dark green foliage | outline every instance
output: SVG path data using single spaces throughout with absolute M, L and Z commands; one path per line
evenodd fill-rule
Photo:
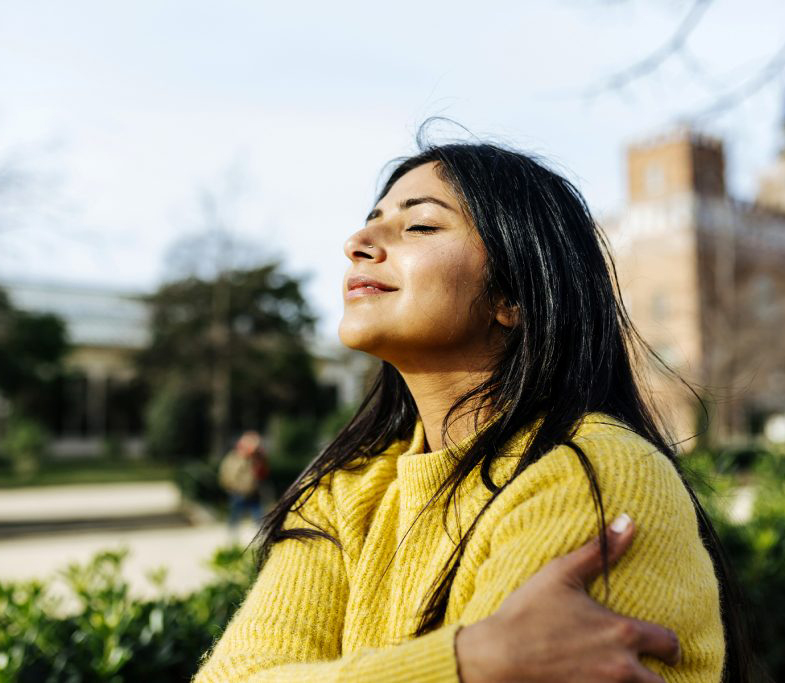
M 216 444 L 215 431 L 220 435 L 221 448 L 229 448 L 228 437 L 245 429 L 263 430 L 272 414 L 320 415 L 332 408 L 329 396 L 317 383 L 312 359 L 305 342 L 305 336 L 312 331 L 314 319 L 302 294 L 300 281 L 282 273 L 277 262 L 255 268 L 228 271 L 211 280 L 189 277 L 164 285 L 150 298 L 152 342 L 138 358 L 139 372 L 150 388 L 153 399 L 147 414 L 147 432 L 151 450 L 167 457 L 179 454 L 193 456 L 205 455 Z
M 239 394 L 258 390 L 266 408 L 272 408 L 277 400 L 292 408 L 292 401 L 302 397 L 298 390 L 314 388 L 309 358 L 305 351 L 302 335 L 311 330 L 314 320 L 300 291 L 300 283 L 280 273 L 276 263 L 248 271 L 233 271 L 222 276 L 221 282 L 207 281 L 192 277 L 164 285 L 150 298 L 152 339 L 150 347 L 141 354 L 139 366 L 146 377 L 153 379 L 176 379 L 186 387 L 210 388 L 211 367 L 216 355 L 215 306 L 216 287 L 227 289 L 226 317 L 219 322 L 228 328 L 229 337 L 226 343 L 230 351 L 234 390 Z
M 329 442 L 333 440 L 341 429 L 347 424 L 357 411 L 358 406 L 353 404 L 348 404 L 338 408 L 324 419 L 322 425 L 322 441 Z
M 62 372 L 62 361 L 68 348 L 65 325 L 58 317 L 50 314 L 32 313 L 15 309 L 4 292 L 0 289 L 0 394 L 11 401 L 15 413 L 37 418 L 48 414 L 51 408 L 48 404 L 58 377 Z
M 223 508 L 227 505 L 228 495 L 219 485 L 218 472 L 218 463 L 211 461 L 192 461 L 178 468 L 175 475 L 175 482 L 185 498 L 215 508 Z
M 316 455 L 318 448 L 318 439 L 320 431 L 320 421 L 312 416 L 288 416 L 284 415 L 274 421 L 272 436 L 273 440 L 272 449 L 274 453 L 283 454 L 302 465 L 301 469 Z
M 171 461 L 181 461 L 202 454 L 208 441 L 208 398 L 203 392 L 196 389 L 188 389 L 172 382 L 156 390 L 145 408 L 146 440 L 148 454 L 156 459 Z
M 222 631 L 250 585 L 254 570 L 250 552 L 243 554 L 238 547 L 217 552 L 213 559 L 215 581 L 187 597 L 168 596 L 160 586 L 161 597 L 150 600 L 136 600 L 129 596 L 127 583 L 120 576 L 124 552 L 102 552 L 85 566 L 70 566 L 62 576 L 75 599 L 71 605 L 52 598 L 41 583 L 0 584 L 0 680 L 4 683 L 77 683 L 138 681 L 167 683 L 188 682 L 196 671 L 200 658 Z M 164 576 L 160 574 L 152 579 L 161 586 Z
M 782 646 L 782 637 L 785 632 L 785 453 L 769 452 L 759 448 L 724 450 L 716 454 L 704 452 L 694 454 L 686 459 L 692 481 L 713 520 L 731 566 L 738 577 L 746 599 L 745 612 L 748 616 L 752 646 L 773 681 L 785 681 L 785 650 Z M 739 515 L 740 491 L 755 493 L 749 520 L 734 519 L 734 506 Z
M 45 455 L 49 440 L 49 436 L 44 428 L 36 421 L 19 417 L 13 417 L 6 426 L 5 433 L 0 440 L 0 453 L 9 464 L 13 474 L 22 478 L 34 475 L 39 469 Z
M 32 476 L 38 470 L 48 444 L 48 434 L 42 425 L 52 413 L 52 400 L 57 382 L 63 373 L 62 361 L 68 348 L 64 323 L 54 315 L 31 313 L 15 309 L 4 292 L 0 289 L 0 398 L 10 401 L 11 419 L 0 425 L 2 436 L 0 443 L 0 469 L 6 469 L 18 476 Z

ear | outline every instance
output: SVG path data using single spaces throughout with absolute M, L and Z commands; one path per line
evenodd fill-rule
M 518 305 L 511 306 L 504 303 L 499 303 L 496 307 L 494 315 L 496 321 L 505 327 L 510 328 L 516 326 L 519 322 L 520 311 Z

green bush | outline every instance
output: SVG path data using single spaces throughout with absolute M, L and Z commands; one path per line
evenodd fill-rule
M 348 404 L 338 408 L 323 418 L 321 426 L 321 439 L 323 443 L 327 443 L 334 439 L 342 428 L 347 425 L 350 420 L 356 413 L 358 406 L 354 404 Z
M 194 461 L 178 468 L 175 475 L 175 482 L 185 498 L 211 506 L 225 506 L 227 499 L 227 495 L 220 486 L 218 482 L 218 463 L 199 461 Z
M 16 475 L 22 477 L 33 476 L 39 469 L 49 444 L 49 436 L 45 429 L 36 421 L 20 417 L 10 420 L 5 435 L 0 444 L 0 451 L 10 463 L 12 472 Z
M 272 455 L 280 460 L 295 461 L 303 467 L 316 456 L 320 429 L 320 421 L 318 417 L 307 415 L 285 415 L 281 414 L 274 417 L 271 421 L 271 430 L 272 442 L 270 450 Z
M 86 565 L 69 567 L 62 575 L 74 604 L 53 597 L 43 582 L 0 583 L 0 681 L 4 683 L 77 683 L 139 681 L 169 683 L 189 681 L 197 669 L 200 658 L 220 634 L 250 585 L 254 573 L 252 557 L 238 548 L 217 551 L 211 563 L 216 577 L 210 584 L 186 597 L 178 597 L 165 593 L 163 571 L 150 578 L 159 585 L 160 596 L 151 600 L 133 600 L 121 572 L 125 552 L 102 552 Z
M 745 609 L 749 622 L 752 647 L 774 681 L 785 681 L 785 651 L 780 643 L 785 632 L 785 454 L 755 449 L 716 452 L 701 452 L 688 457 L 685 463 L 691 472 L 689 476 L 713 521 L 730 564 L 739 580 L 746 602 Z M 753 491 L 754 499 L 748 520 L 735 519 L 733 505 L 741 490 Z
M 145 411 L 145 439 L 148 453 L 155 458 L 170 461 L 182 460 L 205 454 L 209 443 L 206 416 L 208 412 L 206 397 L 198 392 L 173 384 L 164 386 L 154 394 Z

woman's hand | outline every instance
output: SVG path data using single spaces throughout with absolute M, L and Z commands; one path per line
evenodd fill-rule
M 651 655 L 670 665 L 677 664 L 680 654 L 678 639 L 672 631 L 654 624 L 618 615 L 592 600 L 586 592 L 587 585 L 603 571 L 598 538 L 571 553 L 553 560 L 507 597 L 496 612 L 486 619 L 460 629 L 455 640 L 461 683 L 564 683 L 575 681 L 586 683 L 662 683 L 663 679 L 644 667 L 639 660 L 639 654 Z M 635 526 L 624 514 L 609 527 L 607 537 L 610 563 L 615 563 L 631 544 Z

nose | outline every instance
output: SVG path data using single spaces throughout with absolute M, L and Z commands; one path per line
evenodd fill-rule
M 353 262 L 362 260 L 381 261 L 385 260 L 386 254 L 379 232 L 373 230 L 368 227 L 364 227 L 353 234 L 347 239 L 344 245 L 344 254 Z

